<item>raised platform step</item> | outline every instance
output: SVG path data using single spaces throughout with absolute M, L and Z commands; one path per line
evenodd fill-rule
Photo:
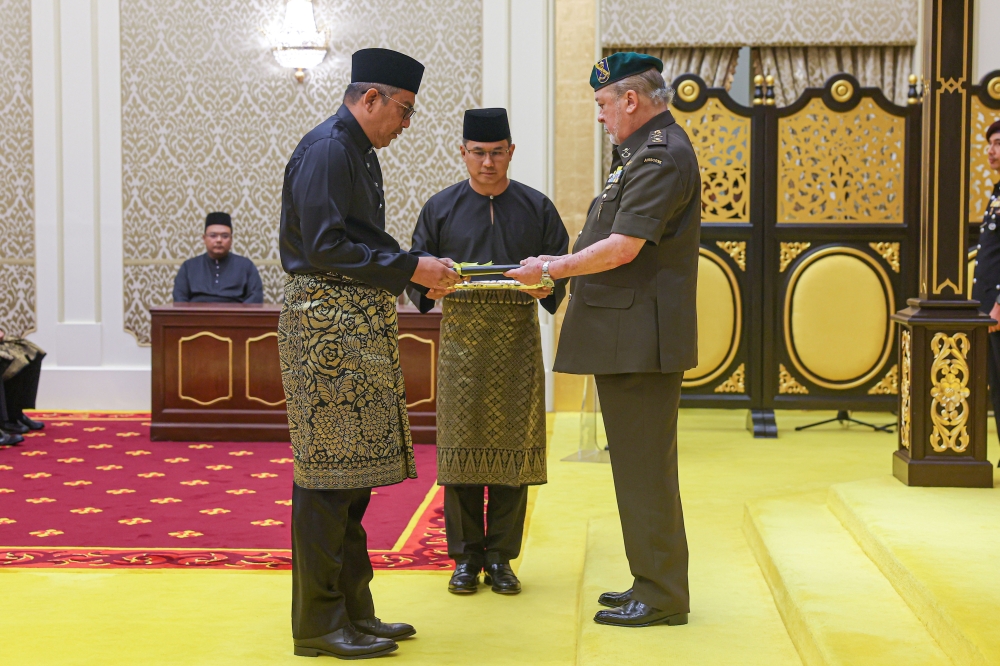
M 831 489 L 827 504 L 955 663 L 966 665 L 1000 664 L 1000 496 L 1000 489 L 928 488 L 909 488 L 888 477 L 835 485 Z M 995 483 L 1000 483 L 1000 474 L 995 473 Z
M 745 506 L 744 533 L 766 579 L 792 641 L 805 665 L 883 666 L 887 664 L 928 665 L 948 665 L 952 662 L 884 576 L 825 505 L 825 492 L 752 501 Z

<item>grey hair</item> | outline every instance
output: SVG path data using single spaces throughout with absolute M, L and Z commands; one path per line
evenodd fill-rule
M 650 68 L 644 72 L 624 78 L 612 84 L 611 87 L 617 98 L 624 96 L 630 89 L 638 95 L 646 96 L 657 106 L 670 104 L 674 98 L 675 92 L 673 88 L 666 83 L 661 73 L 654 68 Z
M 352 104 L 361 99 L 368 90 L 373 88 L 382 94 L 391 97 L 399 93 L 402 89 L 392 86 L 379 83 L 355 82 L 349 84 L 345 90 L 343 102 Z M 383 104 L 389 103 L 383 97 Z

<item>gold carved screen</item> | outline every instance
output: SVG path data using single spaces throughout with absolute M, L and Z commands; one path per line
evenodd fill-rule
M 31 0 L 0 0 L 0 85 L 0 207 L 0 290 L 0 329 L 11 337 L 24 335 L 36 329 L 33 137 L 31 23 Z
M 412 127 L 379 155 L 386 182 L 387 229 L 406 248 L 421 206 L 434 193 L 462 179 L 465 174 L 457 149 L 461 137 L 463 110 L 478 106 L 481 87 L 481 2 L 464 0 L 381 0 L 377 3 L 313 3 L 318 26 L 331 31 L 331 50 L 323 64 L 310 72 L 304 84 L 295 83 L 290 71 L 278 66 L 260 29 L 281 21 L 283 2 L 276 0 L 121 0 L 123 206 L 125 327 L 143 344 L 149 343 L 149 306 L 170 302 L 173 281 L 181 261 L 205 251 L 200 241 L 205 214 L 216 209 L 233 214 L 235 252 L 251 258 L 260 270 L 267 302 L 280 302 L 283 284 L 277 245 L 283 169 L 299 138 L 337 110 L 350 75 L 351 52 L 376 45 L 401 50 L 427 64 Z
M 828 108 L 820 98 L 815 98 L 797 113 L 779 120 L 778 222 L 802 222 L 903 223 L 903 181 L 905 158 L 905 120 L 880 109 L 871 99 L 865 98 L 851 111 L 837 112 Z
M 717 98 L 709 98 L 705 105 L 697 111 L 686 112 L 674 109 L 673 113 L 678 123 L 684 128 L 692 142 L 698 158 L 702 180 L 702 222 L 750 222 L 749 196 L 750 190 L 750 118 L 731 113 Z
M 990 124 L 1000 119 L 1000 110 L 993 110 L 986 106 L 975 94 L 972 98 L 970 150 L 971 167 L 970 172 L 970 187 L 969 222 L 977 224 L 981 222 L 993 188 L 996 175 L 990 167 L 986 155 L 988 144 L 985 133 Z

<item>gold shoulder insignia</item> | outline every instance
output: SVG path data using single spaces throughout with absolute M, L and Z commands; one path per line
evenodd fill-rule
M 649 137 L 649 144 L 661 144 L 665 143 L 665 139 L 664 134 L 661 129 L 656 129 L 658 130 L 651 131 Z

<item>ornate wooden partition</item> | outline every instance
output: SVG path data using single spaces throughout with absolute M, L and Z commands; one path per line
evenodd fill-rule
M 996 176 L 989 166 L 986 156 L 987 143 L 985 133 L 990 124 L 1000 118 L 1000 70 L 995 70 L 985 75 L 977 85 L 970 86 L 972 94 L 970 128 L 970 155 L 971 161 L 969 191 L 969 239 L 967 295 L 971 299 L 972 282 L 978 247 L 979 228 Z
M 754 416 L 755 435 L 774 436 L 774 408 L 895 410 L 899 376 L 894 323 L 889 319 L 918 289 L 920 117 L 918 105 L 902 107 L 889 102 L 878 88 L 862 88 L 852 76 L 844 74 L 832 77 L 822 89 L 808 89 L 791 107 L 776 108 L 771 88 L 759 84 L 752 108 L 736 104 L 724 89 L 708 89 L 700 78 L 688 74 L 675 80 L 674 114 L 690 135 L 701 162 L 704 206 L 699 284 L 699 366 L 684 376 L 684 406 L 748 408 Z

